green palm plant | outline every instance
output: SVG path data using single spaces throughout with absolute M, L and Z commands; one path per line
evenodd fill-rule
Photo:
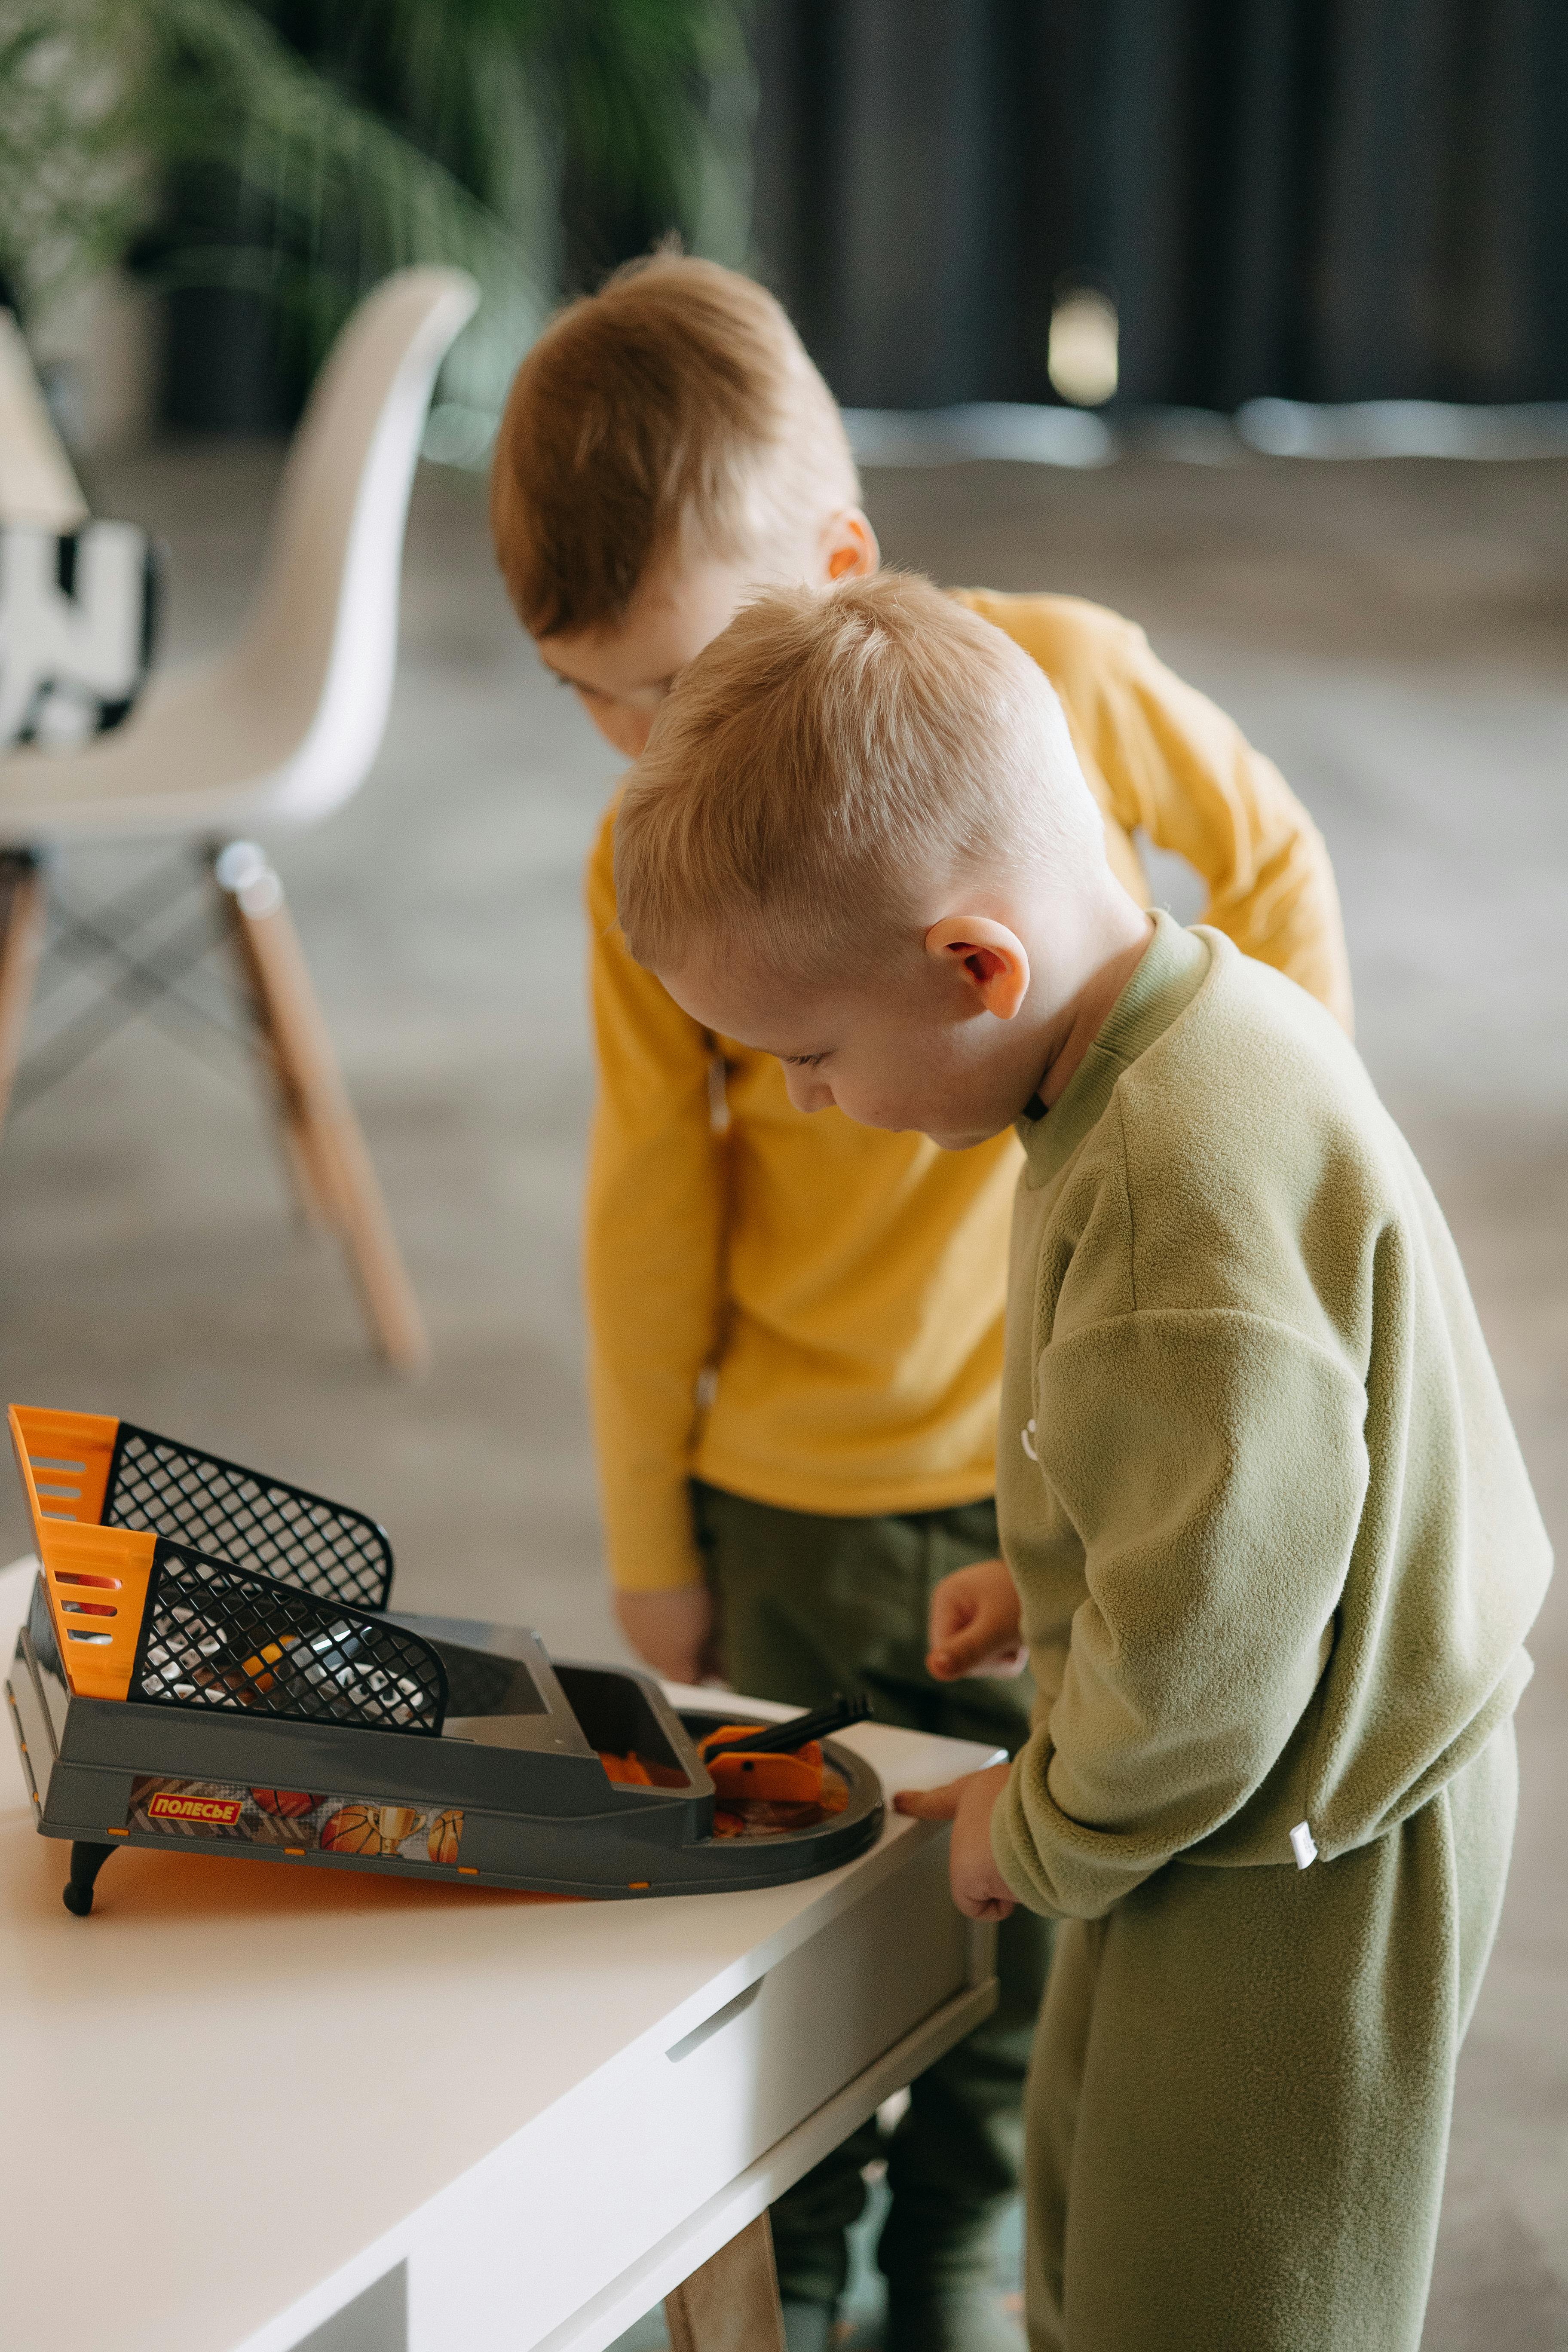
M 477 454 L 487 440 L 512 368 L 563 284 L 574 194 L 649 236 L 673 226 L 697 249 L 738 261 L 746 248 L 750 71 L 740 16 L 731 0 L 275 0 L 268 12 L 246 0 L 0 0 L 0 269 L 26 325 L 85 278 L 136 251 L 163 285 L 241 285 L 261 292 L 293 323 L 313 362 L 366 285 L 405 262 L 441 260 L 470 268 L 484 292 L 479 315 L 447 362 L 434 435 L 444 454 Z

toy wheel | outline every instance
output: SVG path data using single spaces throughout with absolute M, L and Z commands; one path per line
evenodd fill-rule
M 80 1886 L 68 1881 L 62 1892 L 62 1899 L 68 1910 L 76 1916 L 84 1916 L 90 1913 L 93 1904 L 93 1890 L 91 1886 Z

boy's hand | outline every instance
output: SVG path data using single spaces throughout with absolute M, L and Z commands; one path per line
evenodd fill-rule
M 1008 1677 L 1021 1673 L 1027 1660 L 1021 1636 L 1021 1607 L 1011 1574 L 1003 1559 L 977 1562 L 950 1573 L 934 1589 L 930 1606 L 928 1670 L 936 1680 L 948 1681 L 973 1675 Z
M 953 1824 L 950 1850 L 950 1881 L 954 1902 L 963 1915 L 976 1920 L 1000 1920 L 1011 1915 L 1016 1900 L 994 1861 L 990 1835 L 991 1813 L 1012 1768 L 1005 1762 L 929 1790 L 905 1790 L 894 1795 L 895 1811 L 921 1819 L 951 1821 Z
M 639 1657 L 667 1681 L 697 1685 L 717 1670 L 716 1615 L 712 1595 L 705 1584 L 696 1584 L 654 1591 L 616 1591 L 614 1599 L 615 1613 L 622 1631 Z

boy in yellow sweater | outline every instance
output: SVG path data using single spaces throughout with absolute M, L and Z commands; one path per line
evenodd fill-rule
M 1522 1644 L 1550 1573 L 1548 1545 L 1449 1234 L 1419 1169 L 1340 1028 L 1305 995 L 1209 929 L 1150 917 L 1117 881 L 1057 698 L 1019 649 L 920 581 L 775 591 L 743 613 L 679 680 L 620 803 L 614 861 L 624 939 L 696 1023 L 778 1057 L 796 1109 L 927 1136 L 956 1154 L 1014 1129 L 1023 1150 L 1011 1243 L 997 1495 L 1005 1561 L 961 1570 L 935 1596 L 942 1675 L 1026 1637 L 1037 1691 L 1032 1734 L 1016 1761 L 900 1804 L 952 1823 L 952 1883 L 967 1914 L 1006 1918 L 1018 1904 L 1065 1921 L 1040 2030 L 1027 2126 L 1030 2336 L 1038 2352 L 1417 2352 L 1436 2230 L 1456 2059 L 1498 1921 L 1515 1808 L 1512 1714 L 1531 1668 Z
M 590 860 L 587 886 L 600 1080 L 585 1211 L 591 1368 L 607 1557 L 622 1624 L 637 1652 L 670 1678 L 692 1681 L 718 1663 L 736 1687 L 802 1705 L 863 1689 L 881 1718 L 1016 1748 L 1028 1733 L 1029 1685 L 999 1675 L 943 1685 L 924 1664 L 926 1609 L 944 1573 L 995 1556 L 994 1464 L 1008 1213 L 1021 1154 L 1010 1130 L 949 1156 L 917 1133 L 872 1132 L 838 1115 L 801 1118 L 772 1058 L 695 1022 L 627 953 L 615 924 L 611 810 Z M 521 622 L 612 746 L 637 756 L 673 678 L 721 630 L 757 582 L 868 576 L 878 556 L 838 412 L 775 301 L 747 279 L 701 262 L 663 256 L 620 275 L 556 320 L 519 372 L 497 446 L 492 497 L 497 553 Z M 1134 835 L 1184 854 L 1209 885 L 1209 921 L 1349 1019 L 1349 987 L 1334 887 L 1321 840 L 1279 776 L 1220 711 L 1163 668 L 1135 625 L 1077 599 L 974 593 L 959 599 L 1019 645 L 1057 687 L 1116 874 L 1141 905 L 1148 902 Z M 984 2352 L 999 2336 L 985 2293 L 990 2227 L 1017 2182 L 1022 2083 L 1049 1954 L 1050 1923 L 1021 1913 L 1003 1931 L 999 2012 L 919 2084 L 888 2155 L 893 2213 L 881 2242 L 893 2352 Z M 826 2337 L 874 2135 L 861 2135 L 774 2209 L 774 2239 L 795 2344 Z

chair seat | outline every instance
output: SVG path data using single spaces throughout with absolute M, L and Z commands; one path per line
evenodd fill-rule
M 317 798 L 310 786 L 327 747 L 312 720 L 314 695 L 289 696 L 287 677 L 258 676 L 252 664 L 230 659 L 155 680 L 136 712 L 119 729 L 74 751 L 19 751 L 0 756 L 0 847 L 21 849 L 129 838 L 205 838 L 224 831 L 311 822 Z

